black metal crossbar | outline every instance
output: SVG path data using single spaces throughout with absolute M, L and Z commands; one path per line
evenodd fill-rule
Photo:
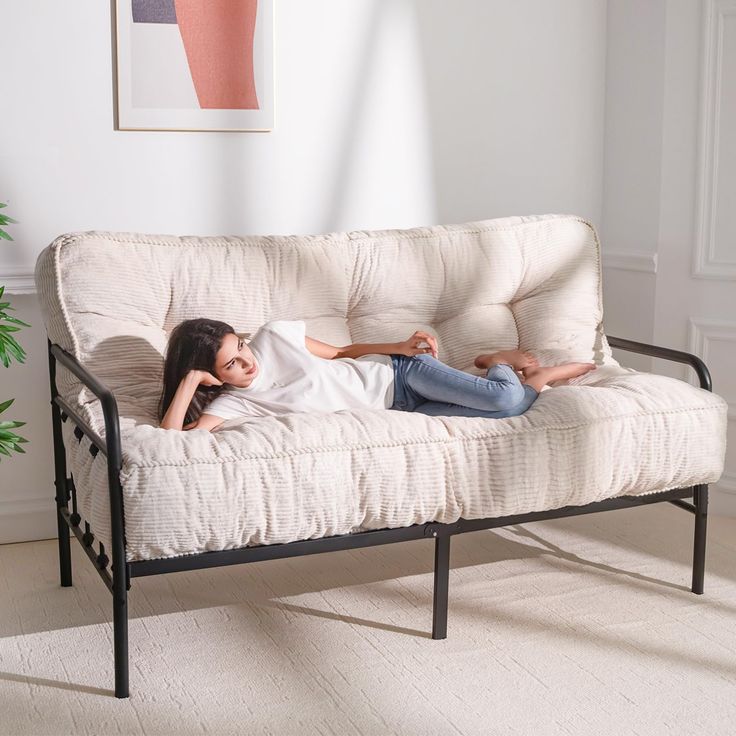
M 540 512 L 485 519 L 460 519 L 452 523 L 429 522 L 402 528 L 382 529 L 272 545 L 260 545 L 167 558 L 127 562 L 125 552 L 124 507 L 120 473 L 122 461 L 121 437 L 117 405 L 113 393 L 70 354 L 47 338 L 51 397 L 61 586 L 72 586 L 70 530 L 77 538 L 113 597 L 115 698 L 129 698 L 128 618 L 127 597 L 131 578 L 350 549 L 428 538 L 435 539 L 432 639 L 446 639 L 450 558 L 450 540 L 453 535 L 504 526 L 639 506 L 666 501 L 695 514 L 692 592 L 703 594 L 708 493 L 708 485 L 701 485 L 635 496 L 622 496 L 580 506 L 571 506 Z M 61 425 L 68 420 L 75 424 L 74 434 L 78 442 L 86 435 L 90 441 L 90 452 L 95 458 L 99 451 L 107 460 L 111 520 L 112 570 L 108 571 L 109 559 L 101 542 L 98 555 L 93 548 L 94 536 L 86 520 L 84 533 L 80 528 L 81 517 L 77 510 L 76 491 L 72 477 L 67 477 L 66 458 Z M 72 372 L 101 402 L 105 425 L 105 439 L 101 438 L 58 393 L 56 383 L 57 361 Z M 712 391 L 710 374 L 703 361 L 691 354 L 608 336 L 609 346 L 688 364 L 696 370 L 702 388 Z M 681 499 L 693 497 L 692 504 Z M 69 500 L 74 504 L 69 512 Z

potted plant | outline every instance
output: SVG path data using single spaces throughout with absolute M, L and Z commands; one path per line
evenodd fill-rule
M 20 364 L 25 362 L 25 353 L 22 347 L 16 342 L 11 333 L 18 331 L 23 326 L 29 327 L 30 325 L 7 314 L 7 311 L 14 311 L 9 302 L 3 300 L 4 286 L 0 286 L 0 359 L 5 367 L 9 366 L 11 357 L 15 358 Z M 25 424 L 25 422 L 20 421 L 2 420 L 0 424 L 0 453 L 8 456 L 12 455 L 10 450 L 14 450 L 22 454 L 26 453 L 19 444 L 28 442 L 28 440 L 15 434 L 12 430 Z M 0 213 L 0 238 L 12 241 L 12 237 L 1 228 L 6 225 L 17 222 L 5 214 Z M 10 399 L 0 403 L 0 414 L 6 411 L 15 399 Z M 6 204 L 0 202 L 0 209 L 5 208 Z

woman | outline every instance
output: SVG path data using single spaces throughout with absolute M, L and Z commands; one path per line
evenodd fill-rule
M 571 363 L 542 368 L 530 353 L 517 350 L 478 355 L 474 365 L 487 370 L 485 378 L 452 368 L 438 360 L 436 337 L 420 330 L 403 342 L 354 344 L 341 349 L 306 336 L 304 321 L 274 320 L 262 325 L 249 344 L 226 322 L 201 318 L 181 322 L 169 336 L 164 371 L 164 387 L 159 408 L 162 429 L 213 429 L 228 419 L 249 416 L 269 416 L 297 412 L 328 412 L 357 408 L 392 409 L 441 416 L 468 416 L 498 418 L 521 415 L 534 403 L 543 386 L 553 381 L 575 377 L 595 369 L 594 363 Z

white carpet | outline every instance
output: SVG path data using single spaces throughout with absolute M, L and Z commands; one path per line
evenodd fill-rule
M 448 639 L 431 640 L 433 541 L 427 540 L 223 568 L 133 579 L 130 593 L 130 699 L 114 699 L 112 607 L 110 594 L 73 538 L 73 588 L 59 587 L 57 540 L 0 546 L 0 733 L 5 734 L 587 734 L 734 734 L 736 724 L 736 520 L 710 516 L 704 596 L 690 593 L 693 516 L 667 504 L 459 535 L 452 540 Z

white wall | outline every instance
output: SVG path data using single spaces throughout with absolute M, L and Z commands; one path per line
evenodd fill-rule
M 110 5 L 98 0 L 26 0 L 3 5 L 0 66 L 3 70 L 3 111 L 0 117 L 0 197 L 20 224 L 11 228 L 16 243 L 0 247 L 0 283 L 29 277 L 39 251 L 61 232 L 96 229 L 175 234 L 294 234 L 460 222 L 515 214 L 576 213 L 600 227 L 602 208 L 606 29 L 606 0 L 455 0 L 318 0 L 275 1 L 275 130 L 269 133 L 122 132 L 114 130 Z M 34 326 L 17 334 L 29 355 L 27 363 L 4 369 L 1 396 L 17 396 L 10 415 L 26 420 L 27 453 L 0 461 L 0 541 L 54 537 L 51 440 L 45 334 L 34 294 L 12 297 L 19 316 Z

